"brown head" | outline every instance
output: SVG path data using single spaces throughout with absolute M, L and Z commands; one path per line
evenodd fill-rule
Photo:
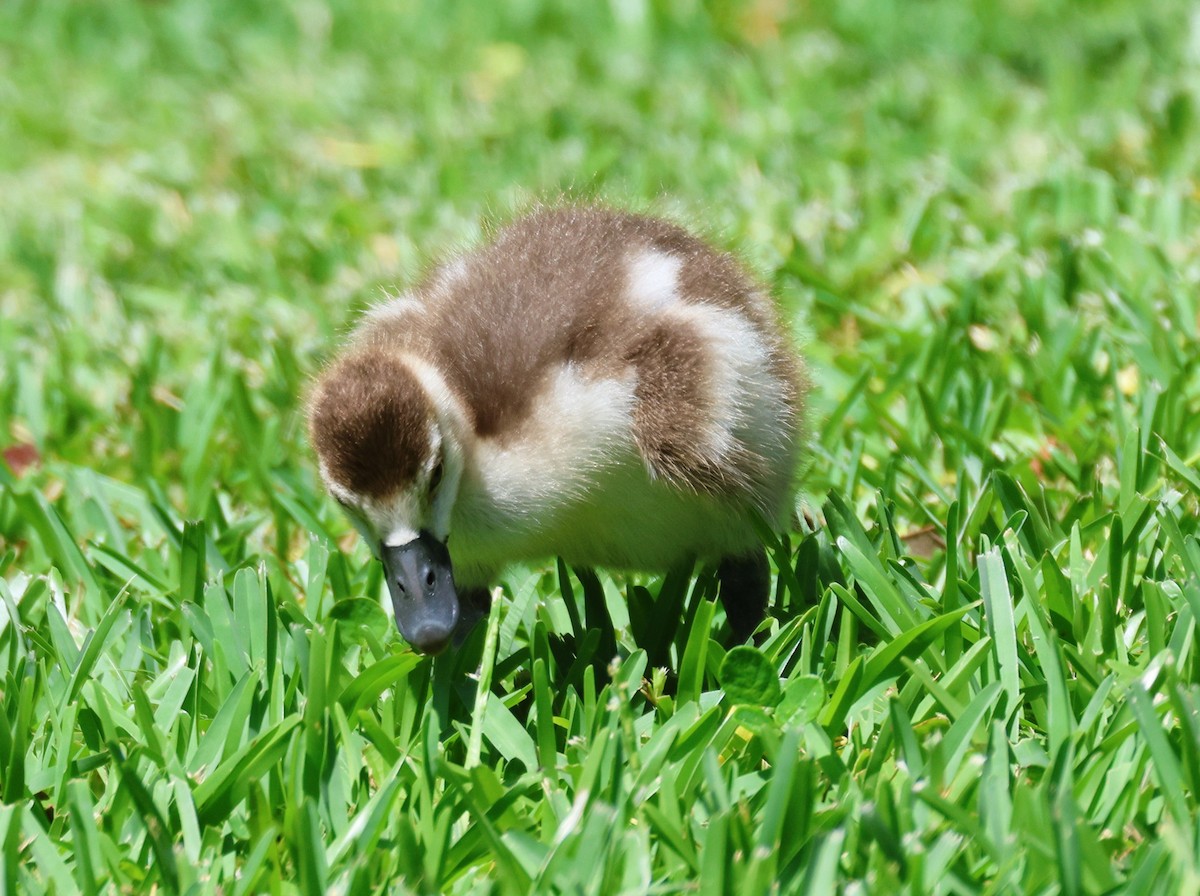
M 431 458 L 430 428 L 435 424 L 434 410 L 428 397 L 409 367 L 396 358 L 377 353 L 344 356 L 321 376 L 309 412 L 310 435 L 321 462 L 323 474 L 331 485 L 373 502 L 383 502 L 411 486 Z
M 317 453 L 324 483 L 384 565 L 399 628 L 406 639 L 422 651 L 437 652 L 449 641 L 459 617 L 458 605 L 446 543 L 451 513 L 462 469 L 462 449 L 450 401 L 438 376 L 411 358 L 374 350 L 352 350 L 326 369 L 317 380 L 308 412 L 310 437 Z

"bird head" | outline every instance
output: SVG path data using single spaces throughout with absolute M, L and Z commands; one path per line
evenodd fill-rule
M 462 450 L 443 385 L 434 374 L 412 358 L 363 348 L 344 355 L 319 377 L 309 408 L 309 434 L 318 455 L 323 482 L 383 564 L 399 631 L 408 642 L 422 652 L 438 653 L 449 643 L 459 619 L 459 604 L 447 545 L 451 515 L 463 469 Z

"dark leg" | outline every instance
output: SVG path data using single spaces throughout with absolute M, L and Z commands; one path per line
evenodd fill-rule
M 744 644 L 765 617 L 771 582 L 770 571 L 765 549 L 759 548 L 751 553 L 741 556 L 724 558 L 718 566 L 719 596 L 725 610 L 735 642 Z
M 594 569 L 587 567 L 575 567 L 574 572 L 582 588 L 584 604 L 585 624 L 588 629 L 599 629 L 600 636 L 596 657 L 599 672 L 607 669 L 608 665 L 617 654 L 614 628 L 605 599 L 602 585 Z
M 453 643 L 456 648 L 461 647 L 479 621 L 487 616 L 491 607 L 491 591 L 486 587 L 462 590 L 458 595 L 460 613 L 458 622 L 453 635 Z

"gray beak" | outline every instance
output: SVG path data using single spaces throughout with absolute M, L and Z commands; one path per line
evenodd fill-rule
M 396 622 L 402 636 L 419 651 L 431 654 L 439 654 L 451 640 L 460 616 L 458 597 L 453 580 L 450 557 L 447 546 L 423 530 L 416 539 L 400 546 L 380 545 L 381 556 L 394 608 Z

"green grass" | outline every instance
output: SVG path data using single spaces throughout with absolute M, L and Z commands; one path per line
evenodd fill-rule
M 0 466 L 0 892 L 761 893 L 1178 893 L 1200 888 L 1200 650 L 1200 323 L 1199 20 L 1183 2 L 812 2 L 559 2 L 465 3 L 12 0 L 0 8 L 0 441 L 13 463 Z M 766 643 L 724 654 L 711 572 L 692 580 L 574 576 L 554 566 L 512 569 L 496 614 L 459 655 L 434 663 L 409 653 L 378 603 L 380 575 L 318 484 L 298 413 L 308 378 L 364 306 L 529 202 L 562 194 L 668 213 L 737 251 L 774 287 L 805 346 L 816 387 L 803 489 L 808 521 L 772 548 L 779 579 Z M 12 449 L 25 444 L 40 455 L 26 470 Z

